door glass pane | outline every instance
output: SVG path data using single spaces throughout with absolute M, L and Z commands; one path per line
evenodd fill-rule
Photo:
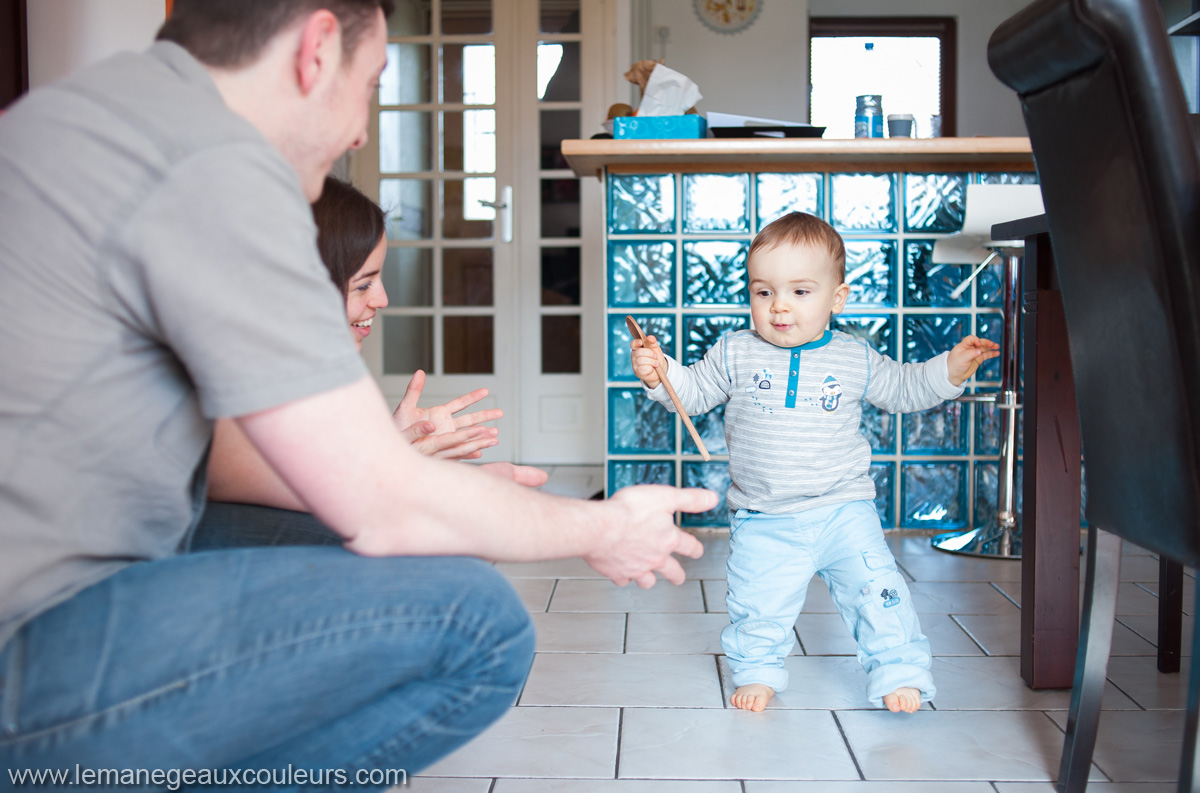
M 431 12 L 429 0 L 399 0 L 395 5 L 395 9 L 388 19 L 388 36 L 428 35 L 431 31 Z
M 496 169 L 496 145 L 495 110 L 488 109 L 458 112 L 448 111 L 443 113 L 443 169 L 447 171 L 462 171 L 474 173 L 493 173 Z
M 426 171 L 432 169 L 432 153 L 435 140 L 432 127 L 432 113 L 412 111 L 381 111 L 379 117 L 380 173 L 389 173 L 411 171 Z
M 561 141 L 565 139 L 580 139 L 580 125 L 579 112 L 574 110 L 545 110 L 540 112 L 540 168 L 545 169 L 565 169 L 570 167 L 561 152 Z
M 430 101 L 431 92 L 430 61 L 430 46 L 426 44 L 405 44 L 389 43 L 387 47 L 387 64 L 380 78 L 379 101 L 382 106 L 392 105 L 422 103 Z
M 493 248 L 448 248 L 443 250 L 443 304 L 447 306 L 493 306 Z
M 462 34 L 487 34 L 493 32 L 491 3 L 477 0 L 441 0 L 441 29 L 443 34 L 457 35 Z
M 578 179 L 542 179 L 541 184 L 541 237 L 580 237 L 580 200 Z
M 473 178 L 462 180 L 445 180 L 443 184 L 444 194 L 444 217 L 443 236 L 448 239 L 481 238 L 488 238 L 492 236 L 495 217 L 495 212 L 493 208 L 482 205 L 480 201 L 495 202 L 495 178 Z
M 541 305 L 580 305 L 580 247 L 548 247 L 541 250 Z
M 433 353 L 432 316 L 406 316 L 384 315 L 383 320 L 383 374 L 411 374 L 420 368 L 428 373 L 433 371 Z
M 386 215 L 387 237 L 391 240 L 429 239 L 432 235 L 433 197 L 431 180 L 418 179 L 380 179 L 380 205 Z
M 539 29 L 541 33 L 580 33 L 580 0 L 540 0 Z
M 581 318 L 577 316 L 543 316 L 541 324 L 542 352 L 542 372 L 546 374 L 561 373 L 579 374 L 581 370 L 580 338 L 581 328 Z
M 427 248 L 399 248 L 393 247 L 388 249 L 381 277 L 382 284 L 388 295 L 390 307 L 432 306 L 433 301 L 433 283 L 432 251 Z
M 441 49 L 441 102 L 449 104 L 495 104 L 495 56 L 493 44 L 442 44 Z
M 541 41 L 538 45 L 537 67 L 538 91 L 538 98 L 545 101 L 580 101 L 580 44 L 576 42 L 546 43 Z
M 448 316 L 443 318 L 445 359 L 444 374 L 488 374 L 493 373 L 493 351 L 494 337 L 492 316 Z

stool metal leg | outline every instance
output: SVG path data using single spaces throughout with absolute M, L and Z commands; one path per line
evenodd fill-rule
M 1191 658 L 1181 763 L 1180 777 L 1177 788 L 1180 793 L 1200 793 L 1200 778 L 1197 774 L 1197 770 L 1200 766 L 1200 742 L 1197 737 L 1200 730 L 1200 631 L 1194 631 Z M 1195 606 L 1200 607 L 1200 589 L 1196 590 Z
M 1000 456 L 998 468 L 997 508 L 996 521 L 964 532 L 955 532 L 934 536 L 932 545 L 939 550 L 967 555 L 1019 559 L 1021 555 L 1021 535 L 1017 520 L 1016 502 L 1017 425 L 1016 412 L 1018 408 L 1020 332 L 1019 315 L 1021 254 L 1010 249 L 1005 255 L 1004 300 L 1004 328 L 1001 347 L 1001 382 L 999 394 L 963 396 L 962 401 L 994 401 L 1000 413 Z
M 1097 530 L 1094 525 L 1089 525 L 1086 574 L 1080 642 L 1078 648 L 1074 682 L 1057 787 L 1058 793 L 1081 793 L 1086 789 L 1099 724 L 1117 602 L 1122 542 L 1118 536 Z

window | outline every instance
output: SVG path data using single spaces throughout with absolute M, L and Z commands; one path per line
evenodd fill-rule
M 941 136 L 956 136 L 956 24 L 954 18 L 910 17 L 883 18 L 873 17 L 815 17 L 810 20 L 810 122 L 827 128 L 825 138 L 852 138 L 855 97 L 862 94 L 881 94 L 884 114 L 911 113 L 916 117 L 917 137 L 929 137 L 929 115 L 941 115 Z

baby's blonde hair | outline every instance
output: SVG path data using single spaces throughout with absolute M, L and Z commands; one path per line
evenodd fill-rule
M 834 270 L 838 283 L 843 283 L 845 279 L 845 247 L 843 239 L 829 224 L 813 215 L 800 212 L 792 212 L 773 221 L 761 230 L 754 238 L 749 249 L 748 258 L 753 257 L 757 251 L 771 250 L 781 245 L 825 247 L 833 261 Z

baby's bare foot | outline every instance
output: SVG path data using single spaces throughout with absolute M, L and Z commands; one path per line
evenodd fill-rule
M 758 712 L 764 710 L 767 704 L 775 694 L 774 690 L 768 686 L 761 684 L 749 684 L 738 688 L 730 699 L 735 708 Z
M 901 687 L 892 693 L 883 697 L 883 704 L 892 712 L 902 712 L 911 713 L 917 711 L 920 707 L 921 703 L 920 690 L 910 687 Z

